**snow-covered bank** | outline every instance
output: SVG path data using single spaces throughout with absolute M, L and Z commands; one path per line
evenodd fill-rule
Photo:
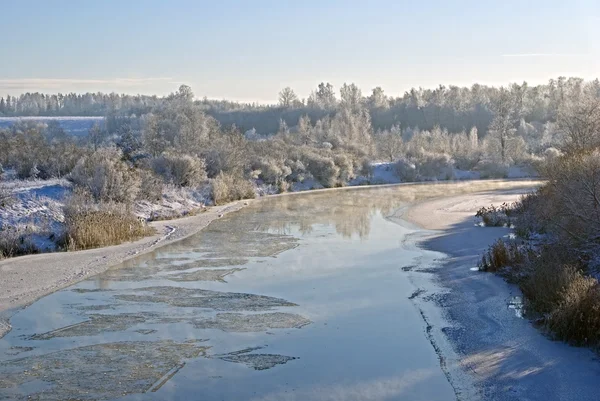
M 473 217 L 478 207 L 515 201 L 522 191 L 496 191 L 427 201 L 412 207 L 404 213 L 403 218 L 432 231 L 417 239 L 420 247 L 446 254 L 438 267 L 428 270 L 443 290 L 436 294 L 424 294 L 420 301 L 431 306 L 425 310 L 435 314 L 435 305 L 440 306 L 448 323 L 448 327 L 432 327 L 428 329 L 440 343 L 450 343 L 457 358 L 456 363 L 471 376 L 478 392 L 477 398 L 487 400 L 598 400 L 598 380 L 600 368 L 596 355 L 588 349 L 576 348 L 548 339 L 527 320 L 520 317 L 519 309 L 520 291 L 497 276 L 476 271 L 475 267 L 485 249 L 498 238 L 510 232 L 504 228 L 481 228 Z M 442 321 L 429 316 L 423 316 L 435 322 Z
M 16 230 L 15 234 L 27 241 L 27 248 L 31 248 L 41 253 L 56 251 L 58 242 L 64 231 L 64 204 L 73 191 L 73 185 L 65 179 L 35 180 L 19 180 L 14 177 L 14 170 L 3 173 L 3 181 L 0 181 L 0 189 L 12 193 L 12 202 L 0 208 L 0 228 L 7 227 Z M 174 219 L 197 213 L 212 203 L 209 184 L 196 189 L 165 184 L 163 188 L 161 198 L 155 201 L 137 200 L 133 206 L 134 214 L 147 221 Z M 372 170 L 369 177 L 359 176 L 349 182 L 347 186 L 382 185 L 398 184 L 402 182 L 397 173 L 395 163 L 372 163 Z M 454 169 L 450 177 L 429 177 L 426 181 L 446 181 L 450 178 L 461 181 L 481 179 L 481 173 L 474 171 L 462 171 Z M 295 182 L 290 188 L 292 192 L 297 192 L 324 188 L 317 180 L 311 178 L 300 182 Z M 277 194 L 280 190 L 272 185 L 266 185 L 258 181 L 255 183 L 257 195 L 262 196 Z M 508 178 L 518 178 L 531 177 L 533 172 L 515 167 L 511 167 Z

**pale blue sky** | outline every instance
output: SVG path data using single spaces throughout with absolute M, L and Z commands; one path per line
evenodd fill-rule
M 355 82 L 365 93 L 375 86 L 382 86 L 388 95 L 400 95 L 412 86 L 434 87 L 440 84 L 470 85 L 474 83 L 501 84 L 524 80 L 536 84 L 561 75 L 595 78 L 600 70 L 600 2 L 593 0 L 457 0 L 371 0 L 367 1 L 317 0 L 294 1 L 256 0 L 251 1 L 157 0 L 0 0 L 0 94 L 17 94 L 27 91 L 62 92 L 111 91 L 162 95 L 175 90 L 181 82 L 190 85 L 198 97 L 267 102 L 276 100 L 278 91 L 289 85 L 303 98 L 322 81 L 329 81 L 338 89 L 343 82 Z

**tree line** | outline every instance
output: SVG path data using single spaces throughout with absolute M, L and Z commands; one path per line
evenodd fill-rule
M 289 126 L 296 126 L 301 116 L 307 115 L 313 123 L 327 115 L 332 116 L 340 110 L 348 107 L 354 110 L 360 106 L 369 111 L 373 130 L 386 130 L 396 126 L 429 130 L 439 126 L 453 132 L 458 132 L 476 127 L 481 137 L 486 135 L 494 117 L 503 111 L 510 110 L 503 122 L 497 121 L 494 128 L 503 130 L 516 129 L 521 121 L 530 124 L 542 124 L 555 120 L 566 103 L 585 94 L 600 98 L 600 80 L 587 82 L 580 78 L 560 78 L 550 80 L 547 84 L 532 86 L 525 82 L 504 87 L 497 87 L 475 84 L 470 87 L 447 86 L 441 85 L 434 89 L 413 88 L 399 97 L 387 96 L 381 87 L 374 88 L 367 96 L 354 84 L 343 84 L 338 94 L 331 83 L 322 83 L 305 99 L 300 99 L 291 87 L 283 88 L 279 94 L 278 104 L 264 105 L 205 99 L 193 101 L 201 110 L 224 126 L 235 126 L 244 131 L 254 129 L 260 134 L 267 135 L 276 133 L 282 120 Z M 7 96 L 0 99 L 0 116 L 141 116 L 166 105 L 172 100 L 173 94 L 164 97 L 110 93 L 57 94 L 26 93 L 19 96 Z

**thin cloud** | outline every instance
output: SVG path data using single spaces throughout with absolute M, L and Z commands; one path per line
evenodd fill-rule
M 559 53 L 517 53 L 513 54 L 503 54 L 502 57 L 572 57 L 583 56 L 583 54 L 579 54 Z
M 171 77 L 150 77 L 148 78 L 123 78 L 101 79 L 72 79 L 68 78 L 64 79 L 44 78 L 5 79 L 0 79 L 0 88 L 21 90 L 36 89 L 56 89 L 68 87 L 97 86 L 95 85 L 126 87 L 140 87 L 157 83 L 180 84 Z

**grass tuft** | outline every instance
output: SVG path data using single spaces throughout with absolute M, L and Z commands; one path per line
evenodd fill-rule
M 62 244 L 65 249 L 70 251 L 87 249 L 115 245 L 128 241 L 132 241 L 153 234 L 154 230 L 143 221 L 129 211 L 124 205 L 105 202 L 95 203 L 85 196 L 75 195 L 65 208 L 65 232 Z

